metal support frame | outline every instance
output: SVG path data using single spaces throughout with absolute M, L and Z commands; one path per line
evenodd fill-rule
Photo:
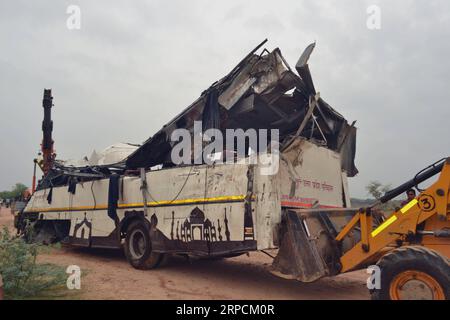
M 146 174 L 145 168 L 140 168 L 140 176 L 141 184 L 140 188 L 142 193 L 143 201 L 143 205 L 144 215 L 147 216 L 147 195 L 148 191 L 147 187 Z
M 292 136 L 290 140 L 282 146 L 282 150 L 286 149 L 296 138 L 300 136 L 301 133 L 304 129 L 306 125 L 310 118 L 311 118 L 320 98 L 320 94 L 319 92 L 314 96 L 310 96 L 309 101 L 309 108 L 298 129 L 294 136 Z

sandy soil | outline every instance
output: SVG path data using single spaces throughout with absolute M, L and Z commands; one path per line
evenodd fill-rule
M 82 278 L 81 289 L 77 297 L 83 299 L 238 299 L 321 299 L 369 299 L 365 283 L 367 276 L 363 271 L 354 272 L 334 277 L 322 279 L 316 282 L 307 284 L 296 281 L 280 279 L 270 274 L 267 269 L 271 262 L 271 258 L 260 252 L 255 252 L 238 257 L 215 261 L 192 260 L 176 257 L 171 258 L 166 266 L 159 269 L 144 271 L 133 269 L 127 262 L 122 252 L 117 250 L 105 250 L 66 247 L 59 249 L 55 249 L 50 253 L 41 255 L 38 261 L 54 263 L 62 266 L 77 265 L 82 269 Z M 0 225 L 12 226 L 12 216 L 8 209 L 2 208 L 0 212 Z

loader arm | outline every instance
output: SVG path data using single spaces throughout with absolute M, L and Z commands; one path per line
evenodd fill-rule
M 421 192 L 417 197 L 401 208 L 395 211 L 380 225 L 373 230 L 371 208 L 364 208 L 360 209 L 344 228 L 340 232 L 335 239 L 339 244 L 355 227 L 359 226 L 361 231 L 361 240 L 354 246 L 343 254 L 340 259 L 341 267 L 341 272 L 347 272 L 376 261 L 388 245 L 395 244 L 400 245 L 404 243 L 414 241 L 418 233 L 417 227 L 425 221 L 433 217 L 437 216 L 439 220 L 443 222 L 447 233 L 450 228 L 450 199 L 449 195 L 450 183 L 450 158 L 445 158 L 439 165 L 435 165 L 426 171 L 421 172 L 422 179 L 414 179 L 398 188 L 386 193 L 381 202 L 386 202 L 404 191 L 403 189 L 414 186 L 423 181 L 440 172 L 440 175 L 437 181 L 429 187 Z M 450 260 L 450 255 L 446 257 Z

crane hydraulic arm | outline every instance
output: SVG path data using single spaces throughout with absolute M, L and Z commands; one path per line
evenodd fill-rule
M 374 206 L 360 209 L 335 238 L 340 243 L 355 227 L 359 226 L 361 231 L 361 239 L 356 245 L 342 255 L 340 259 L 341 267 L 341 272 L 349 271 L 376 261 L 382 255 L 385 248 L 392 244 L 402 245 L 407 244 L 418 244 L 426 245 L 423 241 L 423 235 L 435 237 L 444 237 L 449 240 L 439 247 L 446 257 L 450 260 L 450 198 L 449 194 L 450 184 L 450 157 L 441 160 L 418 173 L 415 178 L 388 192 L 381 198 L 377 204 L 387 202 L 407 190 L 430 178 L 440 172 L 438 180 L 426 189 L 421 191 L 419 195 L 407 204 L 392 213 L 384 222 L 374 229 L 371 214 Z M 434 220 L 433 226 L 439 230 L 429 231 L 418 230 L 418 226 L 432 219 Z
M 43 98 L 44 118 L 42 124 L 43 138 L 41 146 L 42 153 L 43 159 L 42 169 L 45 176 L 49 171 L 53 164 L 55 157 L 54 149 L 53 148 L 54 142 L 52 138 L 53 124 L 51 117 L 51 110 L 53 106 L 53 98 L 51 93 L 51 89 L 45 89 L 44 92 Z

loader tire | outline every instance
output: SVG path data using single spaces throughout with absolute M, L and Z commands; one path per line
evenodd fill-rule
M 149 229 L 145 222 L 140 220 L 131 223 L 127 230 L 124 249 L 125 255 L 129 263 L 136 269 L 152 269 L 158 267 L 163 259 L 164 254 L 160 253 L 152 252 L 152 248 Z
M 450 300 L 450 268 L 449 261 L 437 252 L 422 246 L 407 246 L 393 250 L 385 255 L 378 261 L 377 265 L 380 269 L 381 283 L 380 289 L 371 290 L 371 296 L 373 300 Z

